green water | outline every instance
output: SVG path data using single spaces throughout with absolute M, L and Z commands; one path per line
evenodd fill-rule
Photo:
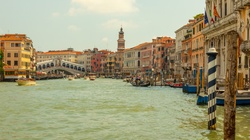
M 27 140 L 31 139 L 58 140 L 58 139 L 73 140 L 135 140 L 219 140 L 223 139 L 223 107 L 217 105 L 217 130 L 213 131 L 207 130 L 207 106 L 196 106 L 197 97 L 193 94 L 186 94 L 182 93 L 181 89 L 175 89 L 168 87 L 134 87 L 120 80 L 110 79 L 97 79 L 94 81 L 86 81 L 82 79 L 78 79 L 71 81 L 64 79 L 52 80 L 37 81 L 37 86 L 19 86 L 15 83 L 0 82 L 0 140 Z M 250 139 L 250 106 L 237 107 L 236 140 L 245 140 Z

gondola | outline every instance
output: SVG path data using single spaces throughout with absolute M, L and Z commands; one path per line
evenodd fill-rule
M 148 82 L 144 83 L 140 83 L 136 84 L 136 82 L 131 82 L 132 85 L 138 87 L 146 87 L 150 86 L 150 83 Z

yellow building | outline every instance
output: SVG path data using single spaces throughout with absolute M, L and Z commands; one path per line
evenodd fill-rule
M 192 60 L 192 69 L 194 69 L 200 67 L 204 68 L 204 55 L 205 57 L 204 50 L 204 36 L 201 32 L 204 26 L 204 15 L 202 14 L 200 14 L 195 17 L 195 23 L 193 24 L 192 37 L 192 52 L 191 56 Z
M 33 47 L 33 43 L 31 39 L 24 34 L 7 34 L 0 36 L 0 41 L 3 48 L 4 56 L 3 54 L 3 58 L 4 68 L 3 66 L 4 72 L 4 79 L 7 80 L 14 80 L 23 77 L 29 77 L 36 71 L 35 68 L 35 50 Z

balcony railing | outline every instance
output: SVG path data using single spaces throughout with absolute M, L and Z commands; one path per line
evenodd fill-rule
M 248 41 L 244 41 L 242 42 L 240 47 L 242 52 L 246 54 L 248 56 L 250 56 L 250 40 L 246 40 Z
M 221 27 L 223 27 L 227 25 L 234 24 L 232 23 L 237 23 L 237 18 L 236 13 L 231 13 L 225 17 L 220 19 L 213 24 L 210 24 L 204 28 L 203 27 L 202 33 L 205 34 L 206 34 L 213 31 L 220 30 L 221 30 Z

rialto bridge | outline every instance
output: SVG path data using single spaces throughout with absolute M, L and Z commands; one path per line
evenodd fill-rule
M 85 73 L 85 69 L 83 65 L 59 59 L 52 59 L 54 60 L 50 60 L 37 63 L 36 68 L 36 70 L 42 72 L 59 74 L 61 72 L 67 73 L 75 75 L 79 74 L 83 74 Z

